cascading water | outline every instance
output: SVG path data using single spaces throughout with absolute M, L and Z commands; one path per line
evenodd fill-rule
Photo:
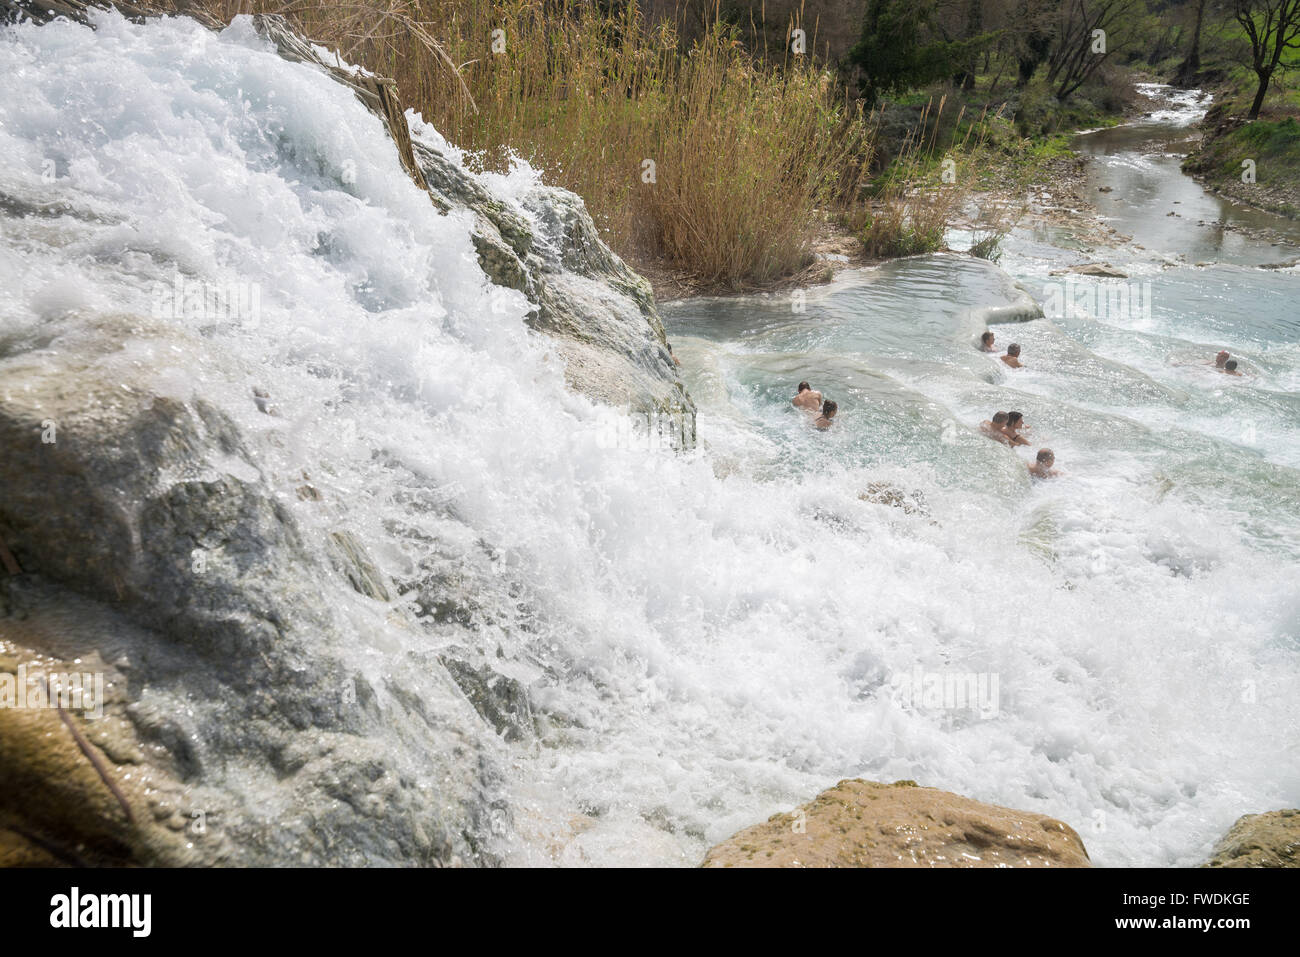
M 211 353 L 122 352 L 154 372 L 157 393 L 216 403 L 239 425 L 316 550 L 341 528 L 368 547 L 391 601 L 362 607 L 342 580 L 320 592 L 356 630 L 349 661 L 376 677 L 467 647 L 526 692 L 533 722 L 501 738 L 485 720 L 481 738 L 503 768 L 500 815 L 486 840 L 505 863 L 697 863 L 708 845 L 845 777 L 909 778 L 992 802 L 1049 813 L 1076 826 L 1098 864 L 1193 864 L 1237 815 L 1296 802 L 1300 531 L 1294 325 L 1249 323 L 1258 309 L 1282 309 L 1295 277 L 1264 275 L 1237 309 L 1236 343 L 1258 372 L 1231 384 L 1202 367 L 1163 362 L 1174 351 L 1194 364 L 1225 339 L 1222 315 L 1207 307 L 1182 325 L 1183 307 L 1215 286 L 1198 283 L 1130 326 L 1037 321 L 1014 327 L 1029 367 L 1014 375 L 971 347 L 981 311 L 1016 301 L 1007 279 L 988 265 L 953 255 L 901 261 L 812 293 L 802 314 L 781 298 L 682 303 L 670 311 L 670 331 L 699 414 L 700 448 L 680 455 L 650 449 L 608 423 L 609 412 L 567 388 L 554 343 L 527 329 L 524 297 L 489 283 L 477 263 L 467 213 L 440 214 L 404 173 L 378 121 L 316 69 L 280 60 L 241 18 L 218 36 L 180 18 L 139 26 L 105 13 L 94 31 L 68 23 L 4 28 L 0 65 L 9 90 L 0 109 L 1 191 L 32 208 L 67 203 L 63 214 L 6 219 L 0 250 L 0 338 L 25 335 L 56 319 L 108 311 L 153 315 L 211 344 Z M 1032 487 L 1023 459 L 977 435 L 978 420 L 1007 406 L 1020 408 L 1067 474 L 1050 486 Z M 984 711 L 900 700 L 898 678 L 919 673 L 995 676 L 997 696 Z M 256 322 L 175 307 L 177 275 L 258 294 Z M 816 434 L 787 401 L 805 377 L 841 402 L 832 431 Z M 523 163 L 506 176 L 480 177 L 506 202 L 538 180 Z M 297 494 L 306 476 L 329 505 L 323 510 Z M 1031 248 L 1008 263 L 1032 286 Z M 412 116 L 416 137 L 441 139 Z

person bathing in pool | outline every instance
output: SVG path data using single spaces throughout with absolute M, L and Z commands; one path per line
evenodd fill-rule
M 1044 479 L 1058 477 L 1061 473 L 1053 468 L 1055 460 L 1054 454 L 1050 449 L 1042 448 L 1037 452 L 1036 461 L 1028 466 L 1028 471 L 1033 478 Z
M 1007 353 L 999 358 L 1007 365 L 1014 368 L 1022 368 L 1023 366 L 1019 358 L 1021 352 L 1021 348 L 1019 344 L 1013 343 L 1007 347 Z
M 828 430 L 833 419 L 837 412 L 837 403 L 831 400 L 825 400 L 820 414 L 813 424 L 820 430 Z
M 1231 354 L 1226 350 L 1220 350 L 1217 354 L 1212 364 L 1219 369 L 1223 369 Z
M 980 428 L 981 433 L 1005 445 L 1011 445 L 1004 431 L 1008 418 L 1008 412 L 998 411 L 991 420 L 987 420 L 981 423 Z
M 815 413 L 820 410 L 823 402 L 823 397 L 821 393 L 811 388 L 808 382 L 804 381 L 799 383 L 796 396 L 792 399 L 792 404 L 796 407 Z
M 1244 374 L 1238 370 L 1238 364 L 1236 360 L 1228 360 L 1224 362 L 1221 371 L 1228 375 L 1240 376 Z
M 1017 411 L 1009 411 L 1007 415 L 1007 421 L 1002 427 L 1002 432 L 1011 446 L 1028 445 L 1028 440 L 1019 433 L 1021 429 L 1027 428 L 1024 423 L 1023 414 Z
M 994 344 L 995 336 L 992 331 L 987 330 L 981 335 L 979 351 L 990 353 L 994 351 Z

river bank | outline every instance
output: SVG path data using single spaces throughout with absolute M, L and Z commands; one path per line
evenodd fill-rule
M 1251 122 L 1219 105 L 1208 111 L 1200 126 L 1200 138 L 1183 162 L 1182 168 L 1206 188 L 1235 202 L 1292 219 L 1300 218 L 1300 126 L 1293 117 L 1257 119 Z
M 1096 218 L 1097 209 L 1086 194 L 1086 158 L 1070 150 L 1030 159 L 1027 151 L 1010 156 L 993 157 L 993 162 L 982 169 L 979 182 L 970 188 L 960 215 L 948 224 L 950 229 L 976 231 L 993 221 L 1007 225 L 1049 224 L 1073 229 L 1082 240 L 1098 245 L 1123 239 Z M 868 268 L 889 260 L 867 254 L 860 234 L 844 225 L 836 216 L 821 215 L 811 248 L 811 261 L 800 271 L 765 284 L 739 289 L 701 282 L 688 271 L 676 269 L 662 260 L 633 260 L 632 266 L 651 283 L 657 301 L 663 303 L 699 297 L 767 295 L 827 285 L 845 270 Z
M 974 181 L 950 187 L 965 190 L 964 200 L 957 204 L 958 215 L 947 224 L 948 241 L 938 251 L 967 251 L 970 237 L 1021 228 L 1053 228 L 1067 231 L 1081 247 L 1102 249 L 1124 243 L 1130 238 L 1109 225 L 1099 212 L 1097 192 L 1089 190 L 1088 155 L 1070 145 L 1083 130 L 1031 140 L 1001 132 L 997 148 L 980 149 Z M 889 260 L 867 254 L 860 233 L 847 227 L 838 216 L 822 213 L 816 228 L 809 263 L 800 271 L 765 284 L 737 288 L 698 281 L 688 270 L 677 269 L 662 259 L 632 258 L 631 265 L 651 282 L 657 302 L 669 302 L 698 297 L 739 296 L 785 293 L 795 289 L 825 286 L 846 270 L 868 268 Z M 1160 101 L 1137 89 L 1124 114 L 1104 118 L 1111 127 L 1141 121 L 1162 107 Z M 881 214 L 884 208 L 876 202 L 873 213 Z M 1010 121 L 1001 121 L 1011 130 Z

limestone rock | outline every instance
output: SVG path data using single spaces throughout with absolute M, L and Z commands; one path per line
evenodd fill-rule
M 277 475 L 266 437 L 239 418 L 228 389 L 247 395 L 250 368 L 206 393 L 165 387 L 148 357 L 234 372 L 240 363 L 217 342 L 141 316 L 88 311 L 54 316 L 0 335 L 0 670 L 37 660 L 53 670 L 102 672 L 112 690 L 101 720 L 40 709 L 0 710 L 0 861 L 16 864 L 195 865 L 442 865 L 495 863 L 494 841 L 510 824 L 499 762 L 501 741 L 528 738 L 543 719 L 528 699 L 537 664 L 488 654 L 472 628 L 464 562 L 454 563 L 456 581 L 394 582 L 375 541 L 341 521 L 320 528 L 295 504 L 335 508 L 311 474 Z M 532 329 L 554 339 L 572 386 L 599 401 L 672 414 L 694 444 L 694 408 L 675 369 L 648 284 L 607 248 L 577 195 L 540 185 L 519 198 L 499 195 L 433 144 L 415 141 L 391 80 L 333 63 L 276 16 L 256 16 L 253 26 L 282 55 L 345 85 L 383 122 L 405 171 L 439 210 L 470 221 L 479 262 L 490 281 L 519 291 L 532 305 Z M 89 20 L 87 0 L 0 0 L 0 18 Z M 0 218 L 96 218 L 57 195 L 36 201 L 0 194 Z M 470 635 L 455 647 L 403 640 L 418 628 L 402 598 L 417 600 L 438 624 Z M 281 405 L 259 384 L 252 389 L 255 409 L 275 417 Z M 147 16 L 145 9 L 116 3 L 133 20 Z M 224 26 L 195 11 L 209 29 Z
M 1289 868 L 1300 867 L 1300 809 L 1283 809 L 1260 814 L 1248 814 L 1239 818 L 1213 849 L 1211 857 L 1201 866 L 1210 867 L 1252 868 Z
M 566 190 L 539 185 L 517 203 L 495 195 L 433 144 L 412 136 L 394 81 L 362 70 L 350 70 L 331 61 L 278 15 L 254 15 L 253 27 L 287 60 L 310 63 L 347 88 L 385 125 L 403 169 L 441 211 L 471 210 L 476 223 L 472 238 L 482 268 L 493 283 L 519 291 L 535 306 L 528 319 L 533 328 L 553 337 L 565 362 L 569 386 L 595 399 L 630 411 L 667 414 L 675 424 L 678 449 L 695 445 L 695 409 L 674 364 L 649 283 L 625 264 L 602 240 L 580 197 Z M 86 0 L 0 0 L 0 15 L 6 18 L 26 17 L 42 24 L 58 14 L 86 23 L 89 6 L 110 6 L 109 0 L 89 4 Z M 114 0 L 111 4 L 133 19 L 143 19 L 149 10 Z M 224 25 L 185 4 L 185 13 L 216 30 Z M 0 209 L 16 200 L 0 196 Z
M 899 508 L 905 514 L 929 515 L 929 508 L 923 492 L 919 490 L 906 490 L 890 482 L 879 481 L 868 484 L 866 488 L 859 496 L 860 500 Z
M 1000 807 L 906 781 L 887 784 L 863 780 L 844 780 L 793 812 L 774 815 L 767 821 L 742 831 L 708 851 L 703 867 L 1085 867 L 1092 866 L 1079 835 L 1065 823 L 1039 814 Z
M 415 136 L 412 140 L 414 156 L 436 205 L 445 211 L 466 207 L 475 213 L 474 243 L 482 269 L 495 284 L 520 291 L 534 306 L 528 320 L 531 327 L 553 338 L 566 364 L 566 377 L 571 387 L 602 402 L 640 412 L 660 412 L 670 414 L 685 439 L 674 446 L 690 448 L 694 443 L 694 407 L 673 362 L 649 283 L 625 264 L 602 240 L 580 197 L 564 189 L 537 185 L 516 202 L 497 197 L 444 153 L 439 144 Z
M 114 692 L 102 720 L 86 721 L 84 734 L 104 774 L 55 712 L 0 708 L 0 827 L 65 863 L 180 865 L 490 863 L 480 844 L 497 806 L 498 774 L 482 740 L 481 720 L 445 669 L 393 659 L 377 686 L 346 663 L 368 636 L 322 600 L 322 588 L 359 592 L 376 602 L 375 629 L 387 614 L 385 583 L 359 540 L 339 533 L 312 549 L 235 421 L 200 396 L 184 400 L 154 392 L 158 378 L 125 345 L 150 353 L 211 354 L 218 346 L 141 317 L 70 315 L 0 341 L 0 532 L 22 573 L 0 577 L 0 657 L 9 662 L 45 661 L 53 672 L 102 672 Z M 200 838 L 186 832 L 189 810 L 200 812 L 206 828 Z M 123 792 L 130 821 L 108 781 Z
M 278 15 L 257 14 L 252 17 L 257 32 L 274 44 L 280 56 L 286 60 L 311 63 L 321 68 L 334 80 L 350 88 L 367 109 L 381 120 L 394 142 L 399 160 L 407 173 L 419 187 L 428 188 L 413 156 L 409 132 L 395 82 L 391 79 L 359 70 L 353 71 L 331 63 L 319 55 L 310 42 L 297 34 L 283 17 Z
M 513 676 L 503 673 L 489 660 L 474 663 L 472 653 L 465 649 L 453 649 L 440 655 L 439 659 L 479 714 L 483 716 L 506 741 L 520 741 L 534 734 L 534 718 L 526 684 Z
M 1068 271 L 1080 275 L 1099 278 L 1114 278 L 1125 279 L 1129 276 L 1122 271 L 1108 264 L 1094 263 L 1071 266 Z

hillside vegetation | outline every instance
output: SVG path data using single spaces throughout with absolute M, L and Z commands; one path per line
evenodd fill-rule
M 403 100 L 469 153 L 479 168 L 500 170 L 522 160 L 583 197 L 608 244 L 643 272 L 672 271 L 700 290 L 767 287 L 808 268 L 818 236 L 847 228 L 872 256 L 899 255 L 941 247 L 945 226 L 976 189 L 1050 180 L 1051 160 L 1063 151 L 1062 136 L 1076 129 L 1113 124 L 1134 108 L 1133 78 L 1192 75 L 1244 90 L 1251 75 L 1240 26 L 1210 0 L 857 0 L 808 0 L 767 17 L 763 3 L 649 0 L 644 11 L 636 0 L 159 0 L 175 9 L 200 9 L 221 20 L 249 12 L 282 14 L 307 35 L 353 62 L 396 79 Z M 821 22 L 834 23 L 834 44 L 818 40 Z M 850 44 L 845 26 L 861 17 L 857 43 Z M 1225 141 L 1223 164 L 1237 144 Z

